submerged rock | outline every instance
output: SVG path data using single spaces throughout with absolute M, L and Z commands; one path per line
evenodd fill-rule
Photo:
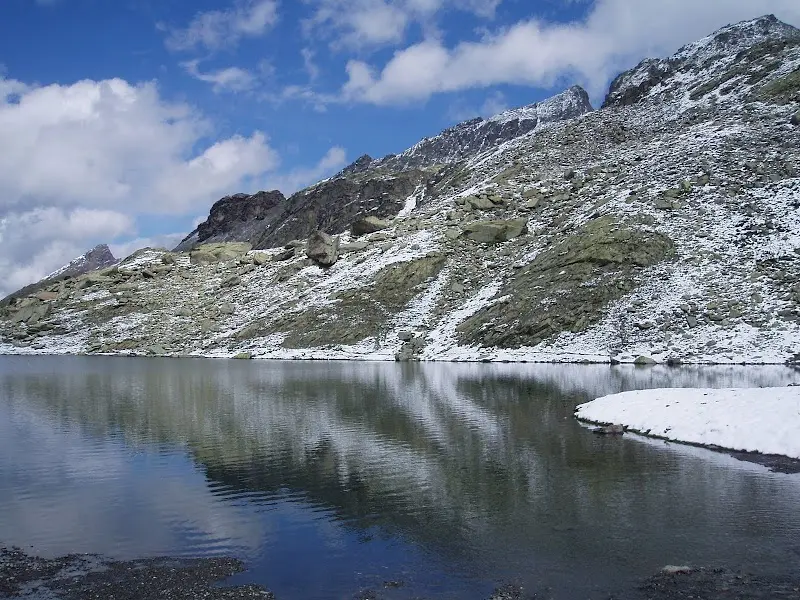
M 623 435 L 626 429 L 625 426 L 617 424 L 613 424 L 608 426 L 598 427 L 592 430 L 594 434 L 601 435 Z

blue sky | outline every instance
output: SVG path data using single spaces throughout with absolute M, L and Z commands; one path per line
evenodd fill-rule
M 534 102 L 576 83 L 585 86 L 598 105 L 612 76 L 647 56 L 665 55 L 725 24 L 771 12 L 794 25 L 800 24 L 800 4 L 795 0 L 671 0 L 196 0 L 0 0 L 0 229 L 0 293 L 39 278 L 98 242 L 109 242 L 118 255 L 145 245 L 174 244 L 222 195 L 278 188 L 288 194 L 335 172 L 365 152 L 375 156 L 401 151 L 420 139 L 464 119 Z

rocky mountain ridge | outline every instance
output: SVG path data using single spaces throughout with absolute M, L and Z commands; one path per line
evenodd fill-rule
M 446 166 L 552 123 L 574 118 L 592 110 L 586 90 L 574 85 L 566 91 L 540 102 L 503 112 L 486 120 L 479 118 L 460 123 L 431 138 L 425 138 L 403 153 L 376 160 L 365 154 L 330 179 L 297 193 L 286 199 L 279 191 L 261 192 L 251 195 L 241 194 L 225 197 L 212 206 L 209 218 L 179 244 L 174 251 L 187 251 L 200 244 L 230 241 L 251 243 L 257 249 L 271 248 L 307 236 L 316 229 L 341 231 L 354 221 L 365 216 L 390 217 L 400 213 L 411 194 L 425 195 L 424 187 L 436 185 L 436 171 L 428 173 L 422 171 Z
M 23 297 L 45 288 L 55 282 L 72 278 L 100 269 L 111 266 L 117 263 L 118 259 L 114 257 L 107 244 L 99 244 L 82 255 L 75 258 L 65 265 L 51 273 L 41 280 L 23 288 L 11 294 L 2 300 L 3 305 L 15 298 Z
M 648 60 L 613 81 L 603 109 L 552 122 L 449 163 L 444 150 L 432 165 L 396 170 L 366 158 L 355 168 L 280 202 L 280 215 L 245 220 L 269 225 L 233 243 L 205 243 L 187 252 L 141 251 L 112 268 L 71 279 L 47 302 L 30 296 L 3 311 L 0 351 L 21 353 L 72 352 L 297 358 L 675 363 L 781 363 L 800 359 L 800 31 L 771 17 L 764 17 L 725 28 L 666 59 Z

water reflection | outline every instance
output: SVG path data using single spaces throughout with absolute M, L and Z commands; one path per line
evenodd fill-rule
M 785 384 L 798 378 L 785 368 L 634 369 L 585 366 L 230 362 L 216 361 L 13 357 L 0 362 L 0 541 L 31 545 L 46 553 L 99 552 L 116 555 L 235 553 L 251 560 L 256 577 L 311 598 L 320 582 L 299 573 L 315 569 L 351 588 L 354 573 L 386 563 L 396 570 L 438 569 L 435 579 L 454 577 L 470 590 L 473 580 L 515 579 L 564 591 L 609 589 L 670 563 L 747 566 L 773 572 L 795 567 L 785 557 L 797 557 L 800 517 L 796 510 L 800 478 L 773 475 L 722 456 L 660 444 L 601 439 L 587 434 L 570 418 L 575 405 L 599 395 L 633 388 L 675 386 L 731 387 Z

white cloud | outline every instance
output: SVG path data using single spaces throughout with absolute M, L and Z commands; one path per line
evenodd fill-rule
M 509 108 L 505 95 L 499 91 L 494 91 L 487 96 L 484 101 L 479 107 L 469 106 L 462 102 L 458 102 L 453 105 L 448 112 L 449 118 L 455 122 L 460 122 L 477 117 L 487 118 L 501 113 Z
M 190 105 L 165 101 L 153 83 L 134 85 L 120 79 L 78 82 L 71 85 L 34 86 L 0 76 L 0 139 L 14 142 L 0 145 L 0 290 L 8 292 L 38 279 L 100 242 L 115 243 L 131 248 L 137 244 L 118 240 L 137 236 L 136 217 L 144 214 L 191 215 L 206 211 L 213 201 L 233 192 L 253 190 L 272 175 L 283 187 L 308 183 L 343 160 L 343 151 L 333 150 L 315 167 L 279 173 L 280 157 L 262 132 L 233 136 L 210 143 L 203 141 L 214 134 L 213 127 Z
M 132 232 L 135 226 L 132 217 L 115 211 L 77 208 L 67 210 L 54 207 L 48 207 L 6 214 L 0 221 L 0 297 L 41 278 L 83 253 L 97 241 L 109 239 Z
M 304 22 L 307 31 L 330 37 L 334 48 L 367 49 L 402 43 L 409 26 L 413 23 L 419 24 L 429 35 L 436 35 L 435 19 L 438 13 L 447 10 L 459 10 L 469 12 L 483 18 L 492 18 L 498 5 L 503 0 L 305 0 L 316 7 L 312 17 Z
M 171 29 L 162 25 L 161 29 L 167 29 L 169 34 L 165 42 L 170 50 L 180 51 L 204 48 L 212 50 L 236 45 L 242 38 L 261 36 L 278 21 L 277 0 L 251 0 L 240 2 L 228 10 L 216 10 L 197 13 L 185 29 Z
M 164 248 L 171 249 L 178 245 L 186 236 L 186 232 L 175 232 L 177 233 L 164 234 L 147 237 L 140 237 L 109 245 L 112 254 L 117 258 L 122 259 L 128 257 L 137 250 L 147 247 L 156 248 Z M 194 226 L 201 222 L 205 221 L 206 217 L 204 215 Z
M 247 70 L 236 67 L 231 67 L 203 73 L 199 69 L 199 60 L 193 60 L 181 63 L 181 66 L 193 77 L 201 81 L 212 84 L 213 91 L 218 93 L 227 91 L 232 92 L 239 92 L 251 90 L 256 85 L 256 77 Z
M 294 169 L 285 174 L 278 174 L 263 178 L 260 185 L 261 189 L 279 189 L 287 196 L 294 192 L 333 174 L 346 166 L 346 153 L 344 149 L 337 146 L 329 149 L 316 165 L 310 167 Z
M 800 4 L 795 0 L 716 0 L 712 3 L 693 0 L 596 0 L 584 21 L 572 23 L 550 23 L 536 19 L 521 22 L 476 41 L 462 42 L 449 49 L 433 37 L 399 51 L 379 70 L 361 60 L 351 60 L 347 66 L 348 80 L 341 91 L 346 99 L 384 105 L 423 100 L 436 93 L 488 87 L 500 84 L 516 84 L 550 87 L 561 81 L 583 83 L 595 95 L 599 94 L 612 76 L 647 56 L 664 55 L 729 23 L 771 13 L 790 23 L 800 23 Z

